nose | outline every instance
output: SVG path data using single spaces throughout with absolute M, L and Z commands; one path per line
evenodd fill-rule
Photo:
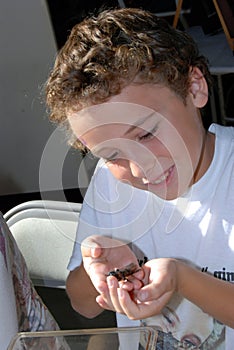
M 129 165 L 131 170 L 131 172 L 134 177 L 138 177 L 140 178 L 145 177 L 145 175 L 144 171 L 141 166 L 134 161 L 129 161 Z
M 132 144 L 125 148 L 125 153 L 129 163 L 129 167 L 133 176 L 135 177 L 144 178 L 148 178 L 155 170 L 156 163 L 157 161 L 156 157 L 148 148 L 144 147 L 141 145 L 134 143 L 132 146 Z
M 150 178 L 155 171 L 156 160 L 155 157 L 154 158 L 152 154 L 145 154 L 141 157 L 138 155 L 137 159 L 131 160 L 129 160 L 129 166 L 134 177 L 145 178 L 147 179 Z

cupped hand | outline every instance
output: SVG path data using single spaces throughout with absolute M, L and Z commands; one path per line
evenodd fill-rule
M 131 319 L 144 319 L 159 314 L 169 301 L 176 290 L 177 286 L 177 275 L 176 260 L 164 258 L 162 259 L 154 259 L 147 262 L 143 267 L 144 272 L 143 287 L 135 292 L 135 298 L 133 299 L 129 293 L 121 287 L 117 289 L 119 303 L 122 311 Z
M 121 269 L 133 263 L 137 267 L 139 267 L 137 259 L 133 252 L 126 243 L 107 237 L 94 235 L 87 238 L 82 242 L 81 249 L 83 260 L 83 265 L 93 284 L 96 289 L 100 294 L 97 298 L 97 301 L 101 307 L 119 312 L 123 312 L 118 300 L 118 294 L 117 290 L 121 283 L 123 288 L 130 293 L 134 290 L 139 289 L 142 285 L 141 279 L 143 278 L 143 271 L 140 269 L 133 275 L 129 277 L 129 281 L 119 282 L 115 277 L 111 276 L 108 277 L 109 272 L 117 269 Z

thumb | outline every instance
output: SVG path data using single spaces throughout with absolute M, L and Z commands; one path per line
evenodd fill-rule
M 137 299 L 142 302 L 151 301 L 159 298 L 164 294 L 164 290 L 161 289 L 159 285 L 155 285 L 152 283 L 149 284 L 144 286 L 138 291 L 137 295 Z
M 95 238 L 91 236 L 92 237 L 89 237 L 84 240 L 83 241 L 81 245 L 81 250 L 83 258 L 84 257 L 98 258 L 100 257 L 102 253 L 102 249 L 98 243 L 96 242 Z

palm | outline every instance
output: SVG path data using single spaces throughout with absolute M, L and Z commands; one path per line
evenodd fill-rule
M 92 236 L 85 240 L 82 244 L 82 250 L 83 260 L 84 266 L 92 281 L 95 287 L 102 282 L 106 282 L 106 278 L 110 271 L 114 271 L 116 268 L 121 269 L 133 262 L 138 267 L 138 263 L 136 257 L 128 246 L 128 245 L 123 242 L 112 239 L 108 237 L 98 236 Z

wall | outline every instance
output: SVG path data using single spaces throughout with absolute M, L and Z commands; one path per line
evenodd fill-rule
M 32 192 L 41 190 L 46 191 L 77 187 L 77 176 L 81 157 L 79 153 L 71 150 L 67 145 L 65 135 L 49 122 L 46 113 L 42 95 L 43 87 L 55 57 L 57 50 L 48 12 L 46 2 L 38 0 L 0 0 L 0 45 L 1 49 L 0 62 L 0 122 L 0 195 Z

